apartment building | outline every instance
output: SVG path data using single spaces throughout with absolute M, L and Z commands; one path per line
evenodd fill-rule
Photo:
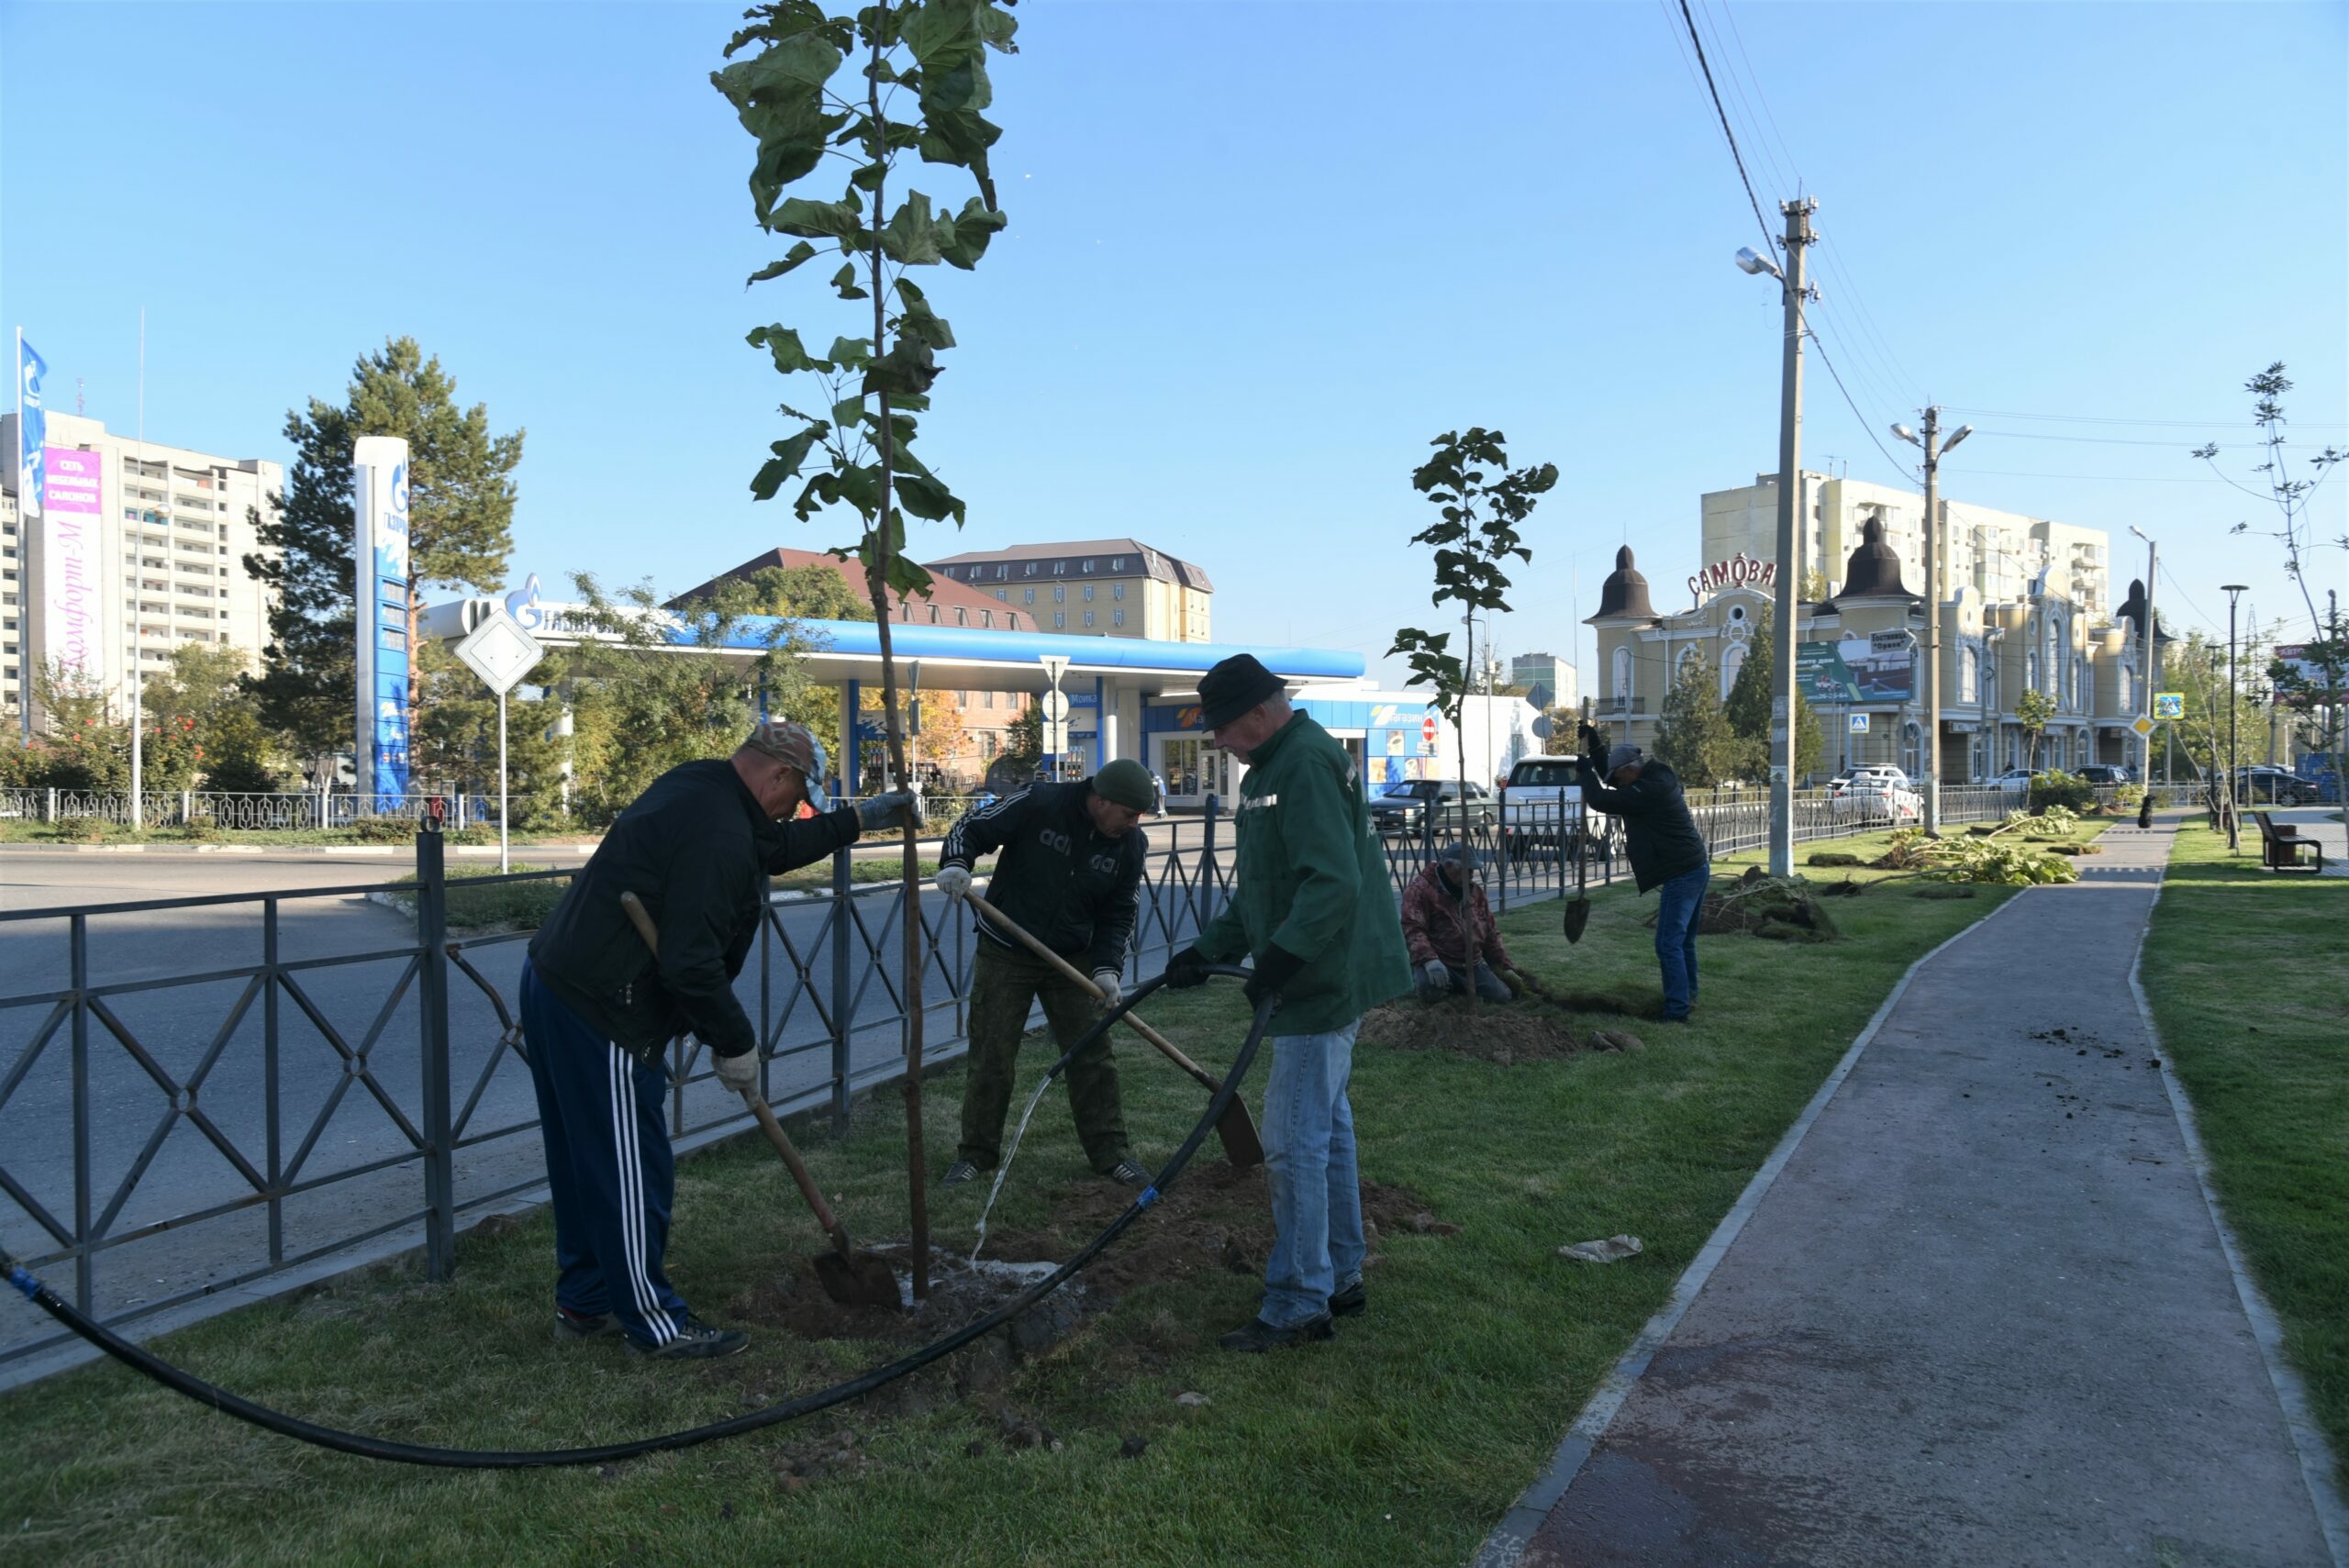
M 1945 591 L 1971 585 L 1985 600 L 2007 603 L 2037 590 L 2104 615 L 2111 613 L 2110 539 L 2106 532 L 1941 498 Z M 1799 527 L 1804 568 L 1823 573 L 1831 595 L 1850 557 L 1860 547 L 1867 522 L 1876 521 L 1908 583 L 1924 584 L 1921 493 L 1804 471 Z M 1779 490 L 1776 473 L 1763 473 L 1752 485 L 1701 495 L 1703 562 L 1775 559 Z
M 1211 584 L 1202 569 L 1130 538 L 1015 545 L 1003 550 L 966 552 L 925 563 L 941 578 L 981 592 L 1033 617 L 1033 629 L 1181 642 L 1211 641 Z
M 1547 686 L 1552 694 L 1551 706 L 1571 708 L 1577 706 L 1579 695 L 1575 666 L 1570 662 L 1547 652 L 1531 652 L 1513 656 L 1509 663 L 1509 681 L 1512 685 L 1530 692 L 1536 684 Z
M 102 690 L 127 698 L 131 672 L 161 670 L 173 649 L 193 643 L 245 649 L 256 665 L 268 639 L 269 592 L 242 570 L 243 556 L 261 552 L 253 516 L 274 517 L 273 498 L 284 488 L 283 465 L 267 460 L 222 456 L 112 433 L 100 420 L 50 410 L 46 417 L 51 507 L 49 520 L 25 518 L 18 492 L 17 415 L 0 416 L 0 707 L 17 708 L 39 659 L 62 657 L 63 628 L 48 625 L 52 573 L 65 567 L 48 546 L 55 526 L 70 518 L 95 549 L 95 572 L 83 563 L 82 669 Z

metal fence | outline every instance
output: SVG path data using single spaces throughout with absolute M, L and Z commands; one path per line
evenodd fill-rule
M 212 1295 L 379 1245 L 421 1244 L 430 1277 L 445 1277 L 462 1218 L 544 1185 L 535 1106 L 515 1001 L 527 928 L 452 932 L 449 910 L 560 884 L 571 871 L 449 878 L 440 835 L 418 834 L 412 881 L 0 913 L 0 973 L 48 983 L 0 997 L 0 1227 L 35 1268 L 70 1269 L 76 1304 L 112 1324 L 133 1323 Z M 759 1031 L 763 1088 L 779 1111 L 825 1113 L 843 1129 L 853 1095 L 902 1078 L 908 995 L 902 962 L 903 885 L 856 883 L 845 850 L 832 857 L 829 887 L 774 895 L 737 991 Z M 1583 874 L 1600 886 L 1617 880 L 1623 861 L 1614 823 L 1557 802 L 1466 825 L 1497 909 L 1558 896 Z M 1206 814 L 1153 831 L 1129 970 L 1153 974 L 1230 901 L 1235 856 L 1228 819 L 1211 800 Z M 974 938 L 965 906 L 922 898 L 925 1059 L 941 1062 L 961 1054 Z M 667 1118 L 672 1137 L 687 1149 L 746 1129 L 748 1117 L 701 1062 L 673 1047 Z M 1766 841 L 1767 800 L 1700 799 L 1693 808 L 1718 856 Z M 1885 828 L 1884 817 L 1810 792 L 1798 799 L 1797 839 L 1807 841 Z M 1397 893 L 1463 830 L 1439 822 L 1384 839 L 1386 869 Z M 1982 790 L 1944 792 L 1949 821 L 1996 819 L 2015 797 Z M 66 1342 L 58 1335 L 0 1344 L 1 1365 Z M 368 907 L 389 899 L 412 916 Z
M 494 797 L 465 794 L 365 796 L 323 792 L 239 793 L 192 791 L 141 791 L 139 822 L 154 828 L 208 827 L 225 831 L 350 828 L 367 821 L 414 822 L 428 815 L 432 801 L 443 802 L 451 829 L 495 823 Z M 0 789 L 0 817 L 56 823 L 71 818 L 88 818 L 125 827 L 132 822 L 131 797 L 128 793 L 45 788 Z

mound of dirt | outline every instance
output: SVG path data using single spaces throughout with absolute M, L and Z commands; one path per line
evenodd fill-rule
M 1810 942 L 1836 940 L 1838 929 L 1819 902 L 1819 891 L 1801 877 L 1773 878 L 1755 865 L 1738 878 L 1715 882 L 1707 895 L 1698 929 L 1699 935 L 1748 934 L 1767 939 Z
M 1573 1054 L 1581 1045 L 1561 1011 L 1533 1000 L 1504 1004 L 1482 1003 L 1472 1015 L 1465 998 L 1454 997 L 1430 1005 L 1406 999 L 1378 1006 L 1364 1015 L 1358 1038 L 1365 1042 L 1406 1050 L 1442 1050 L 1505 1066 L 1530 1061 L 1555 1060 Z

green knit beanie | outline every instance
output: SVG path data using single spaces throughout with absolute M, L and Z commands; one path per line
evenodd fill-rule
M 1157 809 L 1156 788 L 1152 776 L 1141 762 L 1131 759 L 1118 759 L 1104 765 L 1091 781 L 1093 791 L 1104 799 L 1140 812 L 1153 812 Z

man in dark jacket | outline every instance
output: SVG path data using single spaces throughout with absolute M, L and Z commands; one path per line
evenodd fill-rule
M 1624 819 L 1629 860 L 1639 892 L 1661 889 L 1655 942 L 1660 965 L 1666 1021 L 1685 1022 L 1697 1001 L 1698 980 L 1696 939 L 1709 883 L 1709 851 L 1688 811 L 1680 782 L 1668 765 L 1642 758 L 1638 747 L 1620 743 L 1601 759 L 1596 730 L 1586 723 L 1579 728 L 1586 752 L 1579 759 L 1582 796 L 1587 806 Z
M 1455 841 L 1408 884 L 1401 899 L 1400 922 L 1419 997 L 1431 1001 L 1471 990 L 1485 1002 L 1508 1003 L 1513 995 L 1499 975 L 1513 967 L 1481 884 L 1475 880 L 1476 851 Z
M 1081 783 L 1038 783 L 966 815 L 951 829 L 942 850 L 937 886 L 952 901 L 968 895 L 976 857 L 1001 851 L 986 897 L 1003 916 L 1090 976 L 1108 999 L 1105 1005 L 981 916 L 968 1017 L 969 1049 L 958 1156 L 942 1177 L 945 1185 L 960 1185 L 997 1164 L 1019 1046 L 1031 1006 L 1040 998 L 1059 1050 L 1067 1051 L 1122 994 L 1122 974 L 1135 924 L 1148 838 L 1136 824 L 1157 805 L 1153 781 L 1139 762 L 1120 758 Z M 1147 1185 L 1151 1173 L 1130 1156 L 1115 1063 L 1106 1036 L 1072 1060 L 1065 1077 L 1071 1106 L 1088 1161 L 1097 1173 L 1134 1187 Z
M 692 1314 L 662 1270 L 674 1187 L 674 1162 L 663 1118 L 665 1043 L 688 1030 L 710 1049 L 718 1079 L 737 1093 L 757 1084 L 757 1032 L 732 990 L 766 906 L 768 875 L 820 861 L 866 830 L 903 820 L 911 795 L 887 794 L 802 820 L 789 820 L 826 779 L 825 751 L 803 726 L 774 720 L 761 725 L 729 760 L 691 762 L 663 773 L 617 820 L 531 942 L 520 980 L 521 1018 L 540 1116 L 556 1227 L 556 1339 L 569 1341 L 623 1332 L 632 1348 L 660 1359 L 698 1359 L 741 1351 L 748 1336 L 711 1326 Z M 627 891 L 642 900 L 661 937 L 655 958 L 619 901 Z

